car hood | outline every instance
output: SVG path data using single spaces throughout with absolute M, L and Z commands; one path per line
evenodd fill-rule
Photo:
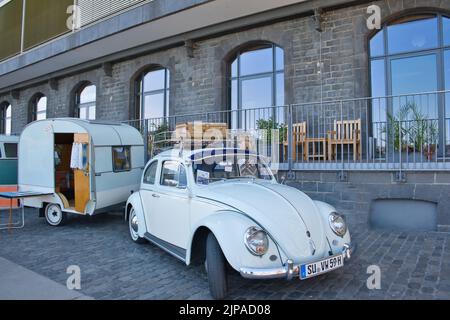
M 244 213 L 266 230 L 288 257 L 296 262 L 324 256 L 328 253 L 326 234 L 324 228 L 324 222 L 319 210 L 311 198 L 297 189 L 275 183 L 257 180 L 247 180 L 226 181 L 215 183 L 199 191 L 198 196 L 220 202 Z

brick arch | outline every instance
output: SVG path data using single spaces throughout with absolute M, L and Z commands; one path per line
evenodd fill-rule
M 5 130 L 5 125 L 6 127 L 4 120 L 5 122 L 6 108 L 10 106 L 12 110 L 12 108 L 12 104 L 8 102 L 10 101 L 4 100 L 0 102 L 0 134 L 3 134 Z M 11 110 L 11 112 L 13 111 Z
M 285 65 L 287 63 L 285 46 L 281 45 L 279 41 L 274 41 L 262 39 L 255 39 L 246 41 L 236 44 L 231 48 L 229 48 L 225 54 L 222 59 L 221 65 L 222 79 L 222 92 L 223 90 L 222 98 L 223 104 L 228 110 L 230 106 L 230 95 L 228 91 L 228 80 L 231 73 L 231 65 L 238 53 L 247 49 L 261 45 L 273 45 L 282 49 L 284 53 Z M 286 80 L 285 87 L 289 84 Z
M 133 120 L 135 119 L 139 119 L 140 115 L 139 116 L 140 111 L 137 107 L 137 102 L 136 98 L 137 94 L 137 83 L 143 75 L 154 70 L 165 69 L 169 71 L 171 76 L 170 81 L 173 79 L 172 70 L 170 67 L 160 64 L 155 63 L 151 63 L 140 67 L 132 74 L 129 80 L 129 93 L 130 97 L 129 106 L 129 119 Z M 169 100 L 172 101 L 172 99 Z
M 11 102 L 10 104 L 8 100 L 1 100 L 0 103 L 0 108 L 4 107 L 5 106 L 11 105 L 12 106 Z
M 224 63 L 228 64 L 232 62 L 234 58 L 240 51 L 261 45 L 267 44 L 268 45 L 274 45 L 284 50 L 284 47 L 278 43 L 273 41 L 267 40 L 251 40 L 242 43 L 233 47 L 233 48 L 228 50 L 228 51 L 223 58 Z
M 408 17 L 420 14 L 432 14 L 439 15 L 439 14 L 450 17 L 450 10 L 441 8 L 433 7 L 418 7 L 412 8 L 404 9 L 391 13 L 382 17 L 381 24 L 382 28 L 379 30 L 369 30 L 367 34 L 367 44 L 369 45 L 371 39 L 377 34 L 382 31 L 385 25 Z
M 44 93 L 43 91 L 40 91 L 35 93 L 29 98 L 27 106 L 27 121 L 29 124 L 32 120 L 32 116 L 34 105 L 35 100 L 36 100 L 39 98 L 45 97 L 47 98 L 47 102 L 46 111 L 48 115 L 49 96 L 49 95 Z
M 69 116 L 71 117 L 75 117 L 77 116 L 76 107 L 77 102 L 76 101 L 77 96 L 80 92 L 82 90 L 86 87 L 90 85 L 95 85 L 97 90 L 96 94 L 96 98 L 98 101 L 98 86 L 96 82 L 91 80 L 82 80 L 77 83 L 71 90 L 69 94 L 69 100 L 68 104 L 69 108 Z

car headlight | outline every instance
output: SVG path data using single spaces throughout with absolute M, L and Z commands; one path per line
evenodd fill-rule
M 257 227 L 250 227 L 245 233 L 244 238 L 244 242 L 248 250 L 254 255 L 258 256 L 262 256 L 268 252 L 269 244 L 267 233 L 261 229 Z
M 341 237 L 345 237 L 344 236 L 347 232 L 347 224 L 344 217 L 334 212 L 329 215 L 329 223 L 331 228 L 335 234 Z

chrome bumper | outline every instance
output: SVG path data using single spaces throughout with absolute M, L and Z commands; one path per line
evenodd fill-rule
M 285 265 L 281 267 L 277 268 L 268 269 L 248 268 L 241 268 L 240 271 L 241 276 L 248 279 L 269 279 L 286 278 L 287 280 L 291 280 L 295 277 L 298 277 L 300 272 L 300 265 L 294 265 L 293 261 L 289 259 Z M 350 245 L 346 244 L 343 249 L 342 254 L 345 260 L 349 260 L 352 256 L 356 249 L 356 245 Z

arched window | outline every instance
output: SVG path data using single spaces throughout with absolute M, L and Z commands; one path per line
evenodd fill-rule
M 165 68 L 154 68 L 149 71 L 144 72 L 137 80 L 137 118 L 144 119 L 151 119 L 169 117 L 170 75 L 170 71 Z
M 372 110 L 372 117 L 374 124 L 374 130 L 381 131 L 380 126 L 388 122 L 391 117 L 399 118 L 404 107 L 414 105 L 426 121 L 435 121 L 435 126 L 439 127 L 439 132 L 447 132 L 447 145 L 450 144 L 450 95 L 446 96 L 446 103 L 442 102 L 445 97 L 434 92 L 450 89 L 450 18 L 437 14 L 421 14 L 407 17 L 385 24 L 382 29 L 370 39 L 370 51 L 371 87 L 372 97 L 395 96 L 390 99 L 374 99 Z M 414 96 L 414 94 L 433 92 L 435 94 L 430 94 Z M 443 134 L 438 138 L 442 144 Z
M 32 98 L 30 105 L 29 123 L 38 120 L 43 120 L 47 118 L 47 98 L 44 94 L 39 93 Z
M 284 52 L 282 48 L 270 43 L 262 43 L 262 44 L 251 46 L 239 51 L 231 62 L 229 67 L 230 71 L 229 83 L 230 91 L 230 109 L 238 112 L 233 112 L 232 123 L 232 128 L 254 128 L 256 121 L 262 118 L 267 119 L 271 118 L 280 123 L 284 121 L 283 110 L 277 111 L 273 108 L 262 111 L 253 110 L 245 113 L 245 110 L 259 108 L 266 108 L 276 106 L 283 106 L 285 102 L 284 89 L 285 91 L 284 78 Z
M 11 134 L 12 120 L 12 109 L 11 105 L 7 102 L 3 102 L 5 103 L 0 104 L 0 134 L 10 135 Z
M 450 18 L 441 15 L 429 14 L 410 16 L 385 24 L 381 30 L 370 39 L 370 49 L 372 96 L 375 97 L 409 95 L 450 89 Z M 428 95 L 429 101 L 425 103 L 414 102 L 428 119 L 437 119 L 443 115 L 447 118 L 450 117 L 450 107 L 444 108 L 444 104 L 439 103 L 439 98 L 435 95 Z M 396 98 L 384 101 L 374 108 L 372 118 L 376 121 L 383 122 L 387 121 L 388 114 L 395 116 L 405 103 Z
M 96 120 L 96 86 L 90 83 L 86 83 L 78 91 L 76 95 L 76 102 L 75 115 L 81 119 L 92 120 Z

